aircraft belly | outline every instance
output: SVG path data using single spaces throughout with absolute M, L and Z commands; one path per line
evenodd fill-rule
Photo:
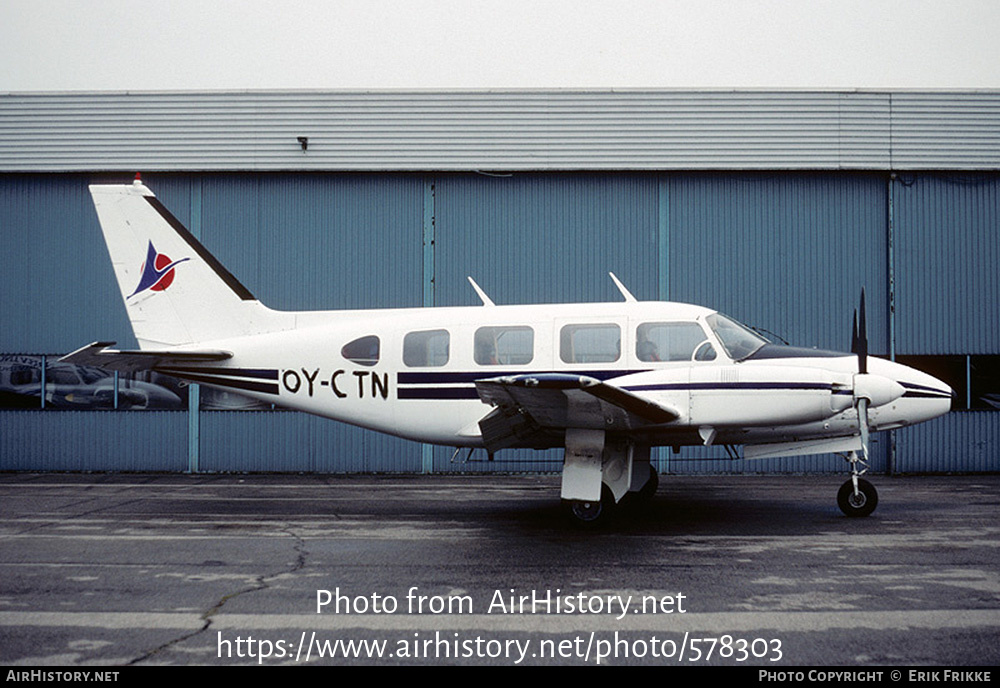
M 433 444 L 456 446 L 479 447 L 483 444 L 477 421 L 490 412 L 490 407 L 476 400 L 452 400 L 426 401 L 415 404 L 402 403 L 398 405 L 394 425 L 388 432 L 404 437 L 409 437 Z
M 273 403 L 287 408 L 377 431 L 393 433 L 395 424 L 395 414 L 391 405 L 383 403 L 376 399 L 345 404 L 327 398 L 305 397 L 289 395 Z

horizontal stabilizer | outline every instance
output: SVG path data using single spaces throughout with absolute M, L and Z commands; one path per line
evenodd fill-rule
M 60 362 L 83 366 L 91 366 L 128 373 L 155 368 L 162 365 L 219 361 L 231 358 L 233 353 L 221 350 L 192 350 L 178 351 L 174 350 L 156 351 L 149 350 L 135 351 L 124 351 L 109 349 L 115 342 L 95 342 L 59 359 Z

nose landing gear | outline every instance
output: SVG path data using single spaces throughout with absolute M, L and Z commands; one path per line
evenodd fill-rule
M 875 487 L 868 481 L 860 477 L 868 468 L 866 463 L 858 457 L 857 452 L 850 451 L 847 458 L 851 466 L 852 477 L 843 484 L 838 492 L 837 500 L 839 508 L 847 517 L 866 517 L 874 511 L 878 503 L 878 496 Z M 857 469 L 859 464 L 865 467 L 861 470 Z

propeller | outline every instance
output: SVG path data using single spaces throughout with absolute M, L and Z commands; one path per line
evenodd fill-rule
M 849 516 L 868 516 L 878 503 L 877 492 L 869 482 L 859 477 L 868 470 L 871 424 L 868 408 L 884 406 L 905 395 L 905 388 L 890 374 L 869 373 L 868 350 L 869 352 L 865 298 L 865 290 L 862 288 L 859 309 L 855 311 L 852 335 L 852 352 L 858 356 L 858 371 L 853 378 L 853 398 L 858 417 L 860 450 L 849 450 L 847 457 L 851 470 L 851 479 L 842 486 L 837 500 L 843 512 Z M 877 364 L 876 369 L 885 370 Z
M 866 375 L 868 370 L 868 344 L 865 299 L 865 289 L 862 287 L 859 310 L 855 310 L 852 335 L 852 352 L 858 356 L 858 375 Z M 856 404 L 862 446 L 861 451 L 863 461 L 867 461 L 869 454 L 869 439 L 870 431 L 868 413 L 868 398 L 856 394 Z M 854 382 L 857 389 L 858 380 Z
M 860 300 L 860 309 L 855 311 L 852 339 L 852 351 L 858 355 L 859 363 L 859 373 L 863 374 L 867 373 L 868 340 L 867 335 L 865 296 L 865 289 L 862 288 Z

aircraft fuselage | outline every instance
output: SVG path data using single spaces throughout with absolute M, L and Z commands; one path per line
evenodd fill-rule
M 419 441 L 452 446 L 483 447 L 477 422 L 491 410 L 477 394 L 476 380 L 551 373 L 586 376 L 607 382 L 677 412 L 676 421 L 617 429 L 602 419 L 604 430 L 628 432 L 653 445 L 705 444 L 710 432 L 712 444 L 746 444 L 856 435 L 859 427 L 853 405 L 857 358 L 852 354 L 767 345 L 744 360 L 733 360 L 706 318 L 715 312 L 698 306 L 666 302 L 502 306 L 294 313 L 294 327 L 285 331 L 202 343 L 198 346 L 232 351 L 233 358 L 212 367 L 167 367 L 164 372 L 249 395 L 263 401 Z M 870 419 L 873 430 L 892 429 L 934 418 L 950 409 L 951 389 L 927 374 L 893 362 L 871 358 L 870 375 L 880 381 L 883 394 L 871 400 Z M 640 328 L 668 324 L 697 328 L 714 353 L 710 360 L 694 360 L 697 350 L 684 360 L 643 360 L 638 342 Z M 487 360 L 476 355 L 477 334 L 486 328 L 531 342 Z M 378 337 L 377 359 L 352 360 L 344 355 L 344 346 L 367 337 Z M 593 329 L 587 353 L 565 355 L 566 331 L 583 327 Z M 404 342 L 426 332 L 438 337 L 418 352 L 423 358 L 407 360 Z

